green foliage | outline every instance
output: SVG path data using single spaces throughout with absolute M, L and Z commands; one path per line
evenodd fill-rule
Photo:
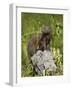
M 41 27 L 44 25 L 49 25 L 51 27 L 52 33 L 52 38 L 51 42 L 50 47 L 53 52 L 56 66 L 57 66 L 57 68 L 56 72 L 51 72 L 45 71 L 44 75 L 48 75 L 46 76 L 53 75 L 62 75 L 63 73 L 63 15 L 61 14 L 62 15 L 58 14 L 47 14 L 31 13 L 23 13 L 22 11 L 21 16 L 21 54 L 22 52 L 21 56 L 22 54 L 21 59 L 21 66 L 22 64 L 21 71 L 22 72 L 21 75 L 22 77 L 27 76 L 37 76 L 36 72 L 33 70 L 33 67 L 28 57 L 27 47 L 27 43 L 30 37 L 31 39 L 32 35 L 37 34 L 39 34 L 41 31 Z

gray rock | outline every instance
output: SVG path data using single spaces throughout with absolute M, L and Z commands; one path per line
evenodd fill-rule
M 32 62 L 35 67 L 35 69 L 38 74 L 38 75 L 42 75 L 44 70 L 47 70 L 48 68 L 48 71 L 54 71 L 52 72 L 56 71 L 56 66 L 53 59 L 53 53 L 49 50 L 43 50 L 45 51 L 38 50 L 31 58 Z

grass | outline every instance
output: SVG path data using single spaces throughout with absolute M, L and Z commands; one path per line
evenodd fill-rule
M 38 76 L 33 69 L 33 67 L 29 59 L 27 49 L 27 44 L 28 40 L 33 36 L 31 35 L 38 34 L 41 32 L 41 27 L 44 25 L 49 25 L 51 27 L 52 31 L 52 38 L 50 47 L 52 50 L 54 55 L 55 61 L 55 65 L 56 63 L 57 68 L 56 72 L 52 74 L 50 72 L 46 72 L 45 76 L 46 74 L 46 76 L 55 75 L 63 75 L 63 15 L 61 14 L 47 14 L 31 13 L 23 13 L 22 11 L 21 16 L 21 75 L 22 77 L 26 77 L 30 76 L 30 77 L 34 76 Z

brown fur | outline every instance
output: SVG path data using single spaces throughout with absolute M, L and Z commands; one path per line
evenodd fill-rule
M 51 40 L 51 31 L 49 27 L 48 26 L 44 26 L 42 29 L 42 33 L 37 35 L 33 35 L 31 39 L 29 39 L 28 44 L 28 54 L 30 57 L 34 55 L 35 54 L 37 50 L 42 50 L 43 51 L 47 49 L 49 49 L 49 45 Z

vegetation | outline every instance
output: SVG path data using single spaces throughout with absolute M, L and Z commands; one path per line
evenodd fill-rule
M 57 76 L 55 75 L 63 75 L 63 15 L 61 14 L 47 14 L 31 13 L 23 13 L 22 11 L 21 16 L 21 75 L 22 77 L 31 76 L 29 77 L 34 76 L 38 76 L 34 70 L 33 71 L 33 67 L 28 57 L 27 50 L 27 43 L 29 39 L 30 38 L 31 38 L 33 34 L 37 34 L 41 32 L 41 27 L 44 25 L 49 25 L 51 27 L 52 31 L 52 38 L 51 42 L 50 47 L 53 52 L 56 66 L 57 66 L 57 69 L 55 73 L 51 73 L 47 71 L 46 70 L 45 75 L 49 76 L 53 75 Z

